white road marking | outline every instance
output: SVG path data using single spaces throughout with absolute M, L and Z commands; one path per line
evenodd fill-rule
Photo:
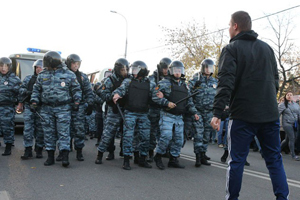
M 258 178 L 270 181 L 272 180 L 269 178 L 269 174 L 252 170 L 246 169 L 244 169 L 244 174 L 247 175 Z M 213 161 L 210 161 L 211 165 L 211 166 L 227 170 L 227 164 L 225 164 Z M 287 179 L 288 185 L 291 186 L 295 187 L 300 188 L 300 181 L 295 180 L 291 179 Z M 182 154 L 179 156 L 183 159 L 191 161 L 195 161 L 195 158 L 191 156 L 183 154 Z

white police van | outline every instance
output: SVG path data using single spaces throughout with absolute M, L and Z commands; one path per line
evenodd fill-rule
M 24 78 L 28 75 L 32 75 L 34 73 L 34 69 L 33 64 L 36 60 L 41 59 L 43 59 L 43 57 L 48 50 L 33 48 L 27 48 L 27 49 L 29 53 L 24 53 L 12 54 L 8 57 L 12 60 L 12 72 L 15 73 L 23 82 Z M 22 113 L 17 113 L 15 116 L 15 123 L 16 125 L 25 123 L 24 122 L 23 115 Z M 57 52 L 60 53 L 61 55 L 61 52 Z
M 104 69 L 89 73 L 87 73 L 87 75 L 90 81 L 90 83 L 94 84 L 101 81 L 105 78 L 111 75 L 112 74 L 112 70 L 114 69 L 111 68 L 104 68 Z

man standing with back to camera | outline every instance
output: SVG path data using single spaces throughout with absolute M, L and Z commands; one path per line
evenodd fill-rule
M 243 171 L 247 156 L 249 152 L 249 146 L 255 135 L 258 138 L 262 148 L 262 153 L 268 168 L 273 187 L 273 192 L 278 200 L 288 199 L 289 190 L 280 152 L 280 142 L 279 131 L 280 125 L 276 97 L 279 86 L 278 79 L 279 81 L 278 71 L 274 53 L 271 47 L 257 38 L 258 34 L 251 30 L 252 26 L 251 18 L 247 12 L 239 11 L 232 14 L 229 25 L 230 43 L 222 51 L 219 62 L 219 72 L 218 76 L 219 80 L 213 108 L 213 112 L 214 116 L 211 122 L 213 128 L 219 130 L 220 126 L 222 112 L 228 103 L 230 106 L 230 119 L 228 127 L 228 144 L 229 156 L 226 185 L 226 199 L 231 200 L 237 200 L 241 188 Z

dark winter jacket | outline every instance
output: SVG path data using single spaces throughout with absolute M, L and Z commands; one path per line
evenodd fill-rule
M 217 91 L 214 102 L 214 116 L 220 118 L 225 105 L 230 105 L 230 119 L 237 119 L 252 123 L 262 123 L 274 121 L 279 118 L 276 96 L 279 87 L 278 80 L 278 71 L 274 53 L 270 46 L 257 38 L 258 35 L 253 31 L 246 32 L 242 32 L 231 39 L 229 44 L 223 49 L 220 57 L 219 64 L 218 84 Z

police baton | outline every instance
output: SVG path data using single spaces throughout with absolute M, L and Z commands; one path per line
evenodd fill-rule
M 36 111 L 35 113 L 39 116 L 42 121 L 46 123 L 46 120 L 39 114 L 40 113 Z M 48 123 L 47 122 L 47 124 L 48 124 Z
M 194 96 L 198 94 L 199 93 L 201 92 L 199 91 L 198 91 L 194 93 L 174 103 L 176 104 L 176 105 L 186 100 L 186 99 L 190 99 L 189 98 Z
M 125 118 L 123 113 L 120 107 L 118 102 L 116 102 L 116 105 L 121 116 L 123 120 L 123 124 L 127 127 L 128 127 L 125 121 Z
M 199 91 L 196 92 L 182 99 L 177 101 L 178 102 L 175 102 L 176 105 L 186 100 L 186 99 L 190 99 L 189 98 L 194 96 L 198 94 L 199 93 L 201 92 Z M 169 110 L 173 108 L 167 108 Z

